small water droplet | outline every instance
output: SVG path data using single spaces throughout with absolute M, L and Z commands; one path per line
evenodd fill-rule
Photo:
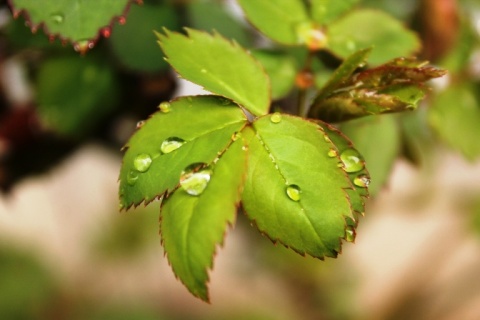
M 329 158 L 330 157 L 333 158 L 337 156 L 338 154 L 338 152 L 334 149 L 333 148 L 329 150 L 327 154 Z
M 111 31 L 112 33 L 111 27 L 107 26 L 107 27 L 102 28 L 101 33 L 103 37 L 108 38 L 111 36 Z
M 93 48 L 94 46 L 94 42 L 90 40 L 78 40 L 74 45 L 74 50 L 82 54 L 85 54 L 88 50 Z
M 276 124 L 281 122 L 282 118 L 282 115 L 279 113 L 277 112 L 273 114 L 270 118 L 271 122 Z
M 203 68 L 199 71 L 202 73 L 207 73 L 207 70 L 204 68 Z
M 55 23 L 58 24 L 62 24 L 64 21 L 64 15 L 61 13 L 54 13 L 50 15 L 50 19 Z
M 297 202 L 300 200 L 301 196 L 301 190 L 299 186 L 294 184 L 287 186 L 286 191 L 287 196 L 292 200 Z
M 138 121 L 136 125 L 137 130 L 138 129 L 142 127 L 143 127 L 143 126 L 145 123 L 145 121 L 143 120 L 139 121 Z
M 367 175 L 360 175 L 356 177 L 355 177 L 353 181 L 353 182 L 356 186 L 365 188 L 369 186 L 371 180 L 370 179 Z
M 126 18 L 124 16 L 120 16 L 118 19 L 118 21 L 120 25 L 124 25 L 126 22 Z
M 134 185 L 136 182 L 139 176 L 138 175 L 138 171 L 132 170 L 130 170 L 127 175 L 127 183 L 130 185 Z
M 342 161 L 344 166 L 344 170 L 349 173 L 361 171 L 364 167 L 364 164 L 360 157 L 359 153 L 356 150 L 352 149 L 346 149 L 341 153 L 340 157 Z
M 169 113 L 171 110 L 171 106 L 169 102 L 163 102 L 157 107 L 159 108 L 161 112 L 165 113 Z
M 354 242 L 356 236 L 355 229 L 353 227 L 349 226 L 347 226 L 345 230 L 345 234 L 344 239 L 349 242 Z
M 163 154 L 167 154 L 172 152 L 175 150 L 179 149 L 185 142 L 183 139 L 176 137 L 169 137 L 163 141 L 160 147 L 160 149 Z
M 210 180 L 212 173 L 212 168 L 205 163 L 195 163 L 186 167 L 182 172 L 180 178 L 180 184 L 183 189 L 190 195 L 197 196 L 202 194 L 206 188 Z
M 235 141 L 242 137 L 242 133 L 240 132 L 235 132 L 232 136 L 232 140 Z
M 345 42 L 345 43 L 347 50 L 351 51 L 355 51 L 357 47 L 356 42 L 352 39 L 350 39 Z
M 135 169 L 140 172 L 146 172 L 149 168 L 151 166 L 152 160 L 150 156 L 150 155 L 143 153 L 145 154 L 140 154 L 135 157 L 134 162 L 133 164 Z

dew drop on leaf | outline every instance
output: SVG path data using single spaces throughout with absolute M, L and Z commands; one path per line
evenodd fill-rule
M 359 153 L 356 150 L 352 149 L 347 149 L 341 153 L 340 157 L 343 163 L 344 169 L 347 173 L 357 172 L 363 169 L 364 168 L 364 164 L 360 157 Z
M 276 124 L 281 122 L 282 117 L 280 113 L 277 112 L 273 114 L 270 118 L 271 122 Z
M 143 120 L 139 121 L 138 121 L 136 125 L 137 130 L 138 129 L 142 127 L 145 123 L 145 121 Z
M 207 70 L 204 68 L 203 68 L 199 71 L 202 73 L 207 73 Z
M 299 201 L 301 197 L 301 191 L 300 187 L 294 184 L 287 186 L 286 191 L 287 196 L 292 200 L 295 201 Z
M 160 149 L 163 154 L 167 154 L 174 151 L 175 150 L 179 149 L 185 142 L 186 141 L 182 139 L 177 137 L 169 137 L 163 141 L 160 147 Z
M 333 158 L 337 156 L 338 154 L 336 150 L 334 149 L 330 149 L 327 154 L 329 156 L 327 157 Z
M 138 175 L 138 171 L 132 170 L 130 170 L 127 175 L 127 183 L 130 185 L 134 185 L 137 180 L 139 176 Z
M 356 235 L 354 228 L 351 226 L 347 226 L 345 232 L 345 237 L 344 237 L 346 241 L 350 242 L 354 242 Z
M 58 24 L 62 24 L 64 21 L 64 15 L 60 13 L 53 13 L 55 14 L 51 14 L 50 18 L 54 23 Z
M 171 110 L 171 106 L 169 102 L 163 102 L 159 104 L 158 108 L 159 108 L 161 112 L 165 113 L 169 113 Z
M 353 181 L 353 182 L 356 186 L 366 188 L 370 183 L 370 178 L 366 175 L 360 175 L 356 177 L 355 177 Z
M 186 167 L 182 172 L 180 178 L 180 184 L 183 189 L 190 195 L 196 196 L 201 195 L 206 188 L 209 182 L 211 177 L 212 171 L 211 167 L 204 163 L 195 163 Z
M 149 168 L 150 167 L 152 162 L 152 157 L 151 159 L 150 155 L 144 153 L 136 156 L 133 163 L 135 169 L 140 172 L 146 172 Z

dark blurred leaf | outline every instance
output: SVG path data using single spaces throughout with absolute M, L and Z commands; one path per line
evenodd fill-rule
M 0 319 L 17 319 L 21 320 L 38 319 L 46 318 L 46 312 L 54 298 L 56 287 L 54 279 L 44 266 L 39 262 L 37 258 L 30 254 L 18 251 L 3 244 L 0 248 L 0 282 L 1 286 L 0 295 Z
M 282 98 L 288 94 L 293 88 L 295 81 L 295 77 L 297 72 L 296 63 L 294 59 L 290 55 L 277 51 L 268 50 L 264 49 L 265 50 L 256 50 L 252 51 L 252 55 L 261 63 L 270 79 L 272 91 L 272 100 Z
M 327 30 L 328 43 L 327 47 L 337 55 L 344 58 L 361 49 L 374 46 L 374 49 L 369 57 L 368 62 L 374 65 L 377 65 L 398 57 L 405 56 L 409 56 L 420 48 L 420 42 L 417 36 L 411 31 L 407 29 L 398 21 L 383 12 L 371 10 L 355 10 L 332 23 Z
M 480 133 L 480 109 L 479 102 L 474 93 L 474 88 L 467 84 L 452 85 L 437 95 L 436 95 L 429 109 L 429 123 L 442 140 L 455 149 L 461 152 L 467 158 L 471 160 L 477 159 L 480 155 L 480 145 L 479 141 Z
M 111 45 L 113 53 L 117 57 L 121 64 L 134 71 L 145 72 L 154 72 L 168 68 L 168 64 L 163 59 L 162 53 L 159 49 L 153 30 L 160 30 L 163 26 L 176 31 L 179 26 L 178 15 L 172 5 L 151 5 L 145 4 L 141 6 L 132 6 L 129 13 L 127 21 L 125 25 L 117 25 L 113 30 L 109 41 Z
M 255 1 L 247 0 L 237 0 L 244 11 L 248 20 L 263 33 L 272 39 L 281 43 L 293 45 L 301 44 L 298 32 L 302 25 L 310 22 L 306 8 L 302 2 L 297 0 L 278 0 L 274 1 L 268 0 L 259 0 Z
M 190 19 L 191 26 L 196 29 L 209 31 L 216 30 L 225 37 L 229 39 L 235 39 L 236 42 L 243 46 L 247 47 L 252 45 L 252 36 L 247 31 L 246 27 L 238 20 L 231 16 L 224 6 L 218 3 L 218 1 L 208 0 L 210 1 L 192 1 L 187 4 L 187 8 Z
M 117 102 L 118 89 L 115 74 L 108 64 L 91 56 L 86 57 L 71 56 L 67 57 L 55 57 L 44 62 L 41 66 L 37 79 L 37 94 L 38 112 L 41 119 L 47 127 L 60 134 L 73 137 L 80 137 L 89 133 L 99 122 L 106 115 L 114 108 Z

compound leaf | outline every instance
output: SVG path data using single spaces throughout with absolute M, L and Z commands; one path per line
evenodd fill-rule
M 125 12 L 130 0 L 63 0 L 49 1 L 27 0 L 11 0 L 13 15 L 18 16 L 22 10 L 25 10 L 29 19 L 28 23 L 33 31 L 37 29 L 42 25 L 46 33 L 52 36 L 59 36 L 61 39 L 70 41 L 79 46 L 79 50 L 88 49 L 88 42 L 98 38 L 101 28 L 108 28 L 115 17 L 122 16 Z
M 247 121 L 245 116 L 241 109 L 229 100 L 216 96 L 197 96 L 195 97 L 185 97 L 174 101 L 166 107 L 165 103 L 161 105 L 165 112 L 158 112 L 148 119 L 132 137 L 126 146 L 127 150 L 124 156 L 123 164 L 120 173 L 120 199 L 122 208 L 137 205 L 143 201 L 149 202 L 155 198 L 171 192 L 178 186 L 181 173 L 185 168 L 194 163 L 211 163 L 230 144 L 233 134 L 241 130 Z
M 369 10 L 356 10 L 333 22 L 327 29 L 328 44 L 328 48 L 340 57 L 346 57 L 358 50 L 369 47 L 375 47 L 367 62 L 377 65 L 398 57 L 405 56 L 409 56 L 420 48 L 420 42 L 416 34 L 408 30 L 398 21 L 386 14 L 379 11 Z
M 284 114 L 275 114 L 257 119 L 253 125 L 256 134 L 249 140 L 249 162 L 242 200 L 243 205 L 248 217 L 255 223 L 259 230 L 274 241 L 278 241 L 301 254 L 307 254 L 321 259 L 326 256 L 335 257 L 342 247 L 340 239 L 346 236 L 346 219 L 353 218 L 354 214 L 347 193 L 347 189 L 354 191 L 352 184 L 343 167 L 335 146 L 320 126 L 315 123 Z M 360 170 L 365 166 L 360 162 L 355 170 Z
M 208 179 L 203 182 L 207 184 L 203 191 L 196 195 L 190 194 L 191 190 L 181 187 L 165 200 L 161 210 L 161 227 L 162 241 L 169 261 L 176 275 L 185 285 L 192 294 L 206 301 L 209 299 L 207 286 L 208 276 L 208 271 L 213 265 L 213 258 L 217 245 L 222 244 L 227 225 L 232 225 L 235 219 L 237 208 L 240 200 L 241 188 L 246 167 L 246 150 L 243 139 L 239 138 L 231 144 L 225 152 L 212 164 L 208 168 Z M 198 174 L 202 174 L 199 170 Z
M 268 0 L 237 0 L 245 13 L 248 20 L 263 33 L 270 38 L 280 43 L 291 45 L 296 45 L 301 43 L 298 32 L 304 24 L 308 24 L 310 21 L 305 5 L 299 0 L 278 0 L 274 1 Z
M 167 60 L 180 75 L 186 79 L 198 84 L 210 91 L 233 100 L 243 106 L 255 115 L 263 115 L 267 113 L 270 105 L 270 87 L 269 80 L 262 67 L 256 60 L 235 42 L 230 42 L 217 33 L 213 35 L 199 31 L 187 29 L 188 35 L 172 32 L 165 30 L 165 34 L 156 33 L 161 47 L 167 57 Z

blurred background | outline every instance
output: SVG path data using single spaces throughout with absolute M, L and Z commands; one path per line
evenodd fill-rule
M 238 215 L 236 226 L 228 232 L 224 247 L 218 250 L 210 282 L 211 305 L 192 297 L 174 275 L 162 251 L 158 229 L 159 204 L 155 203 L 126 212 L 118 213 L 117 182 L 122 156 L 120 149 L 135 130 L 137 123 L 156 111 L 159 103 L 179 95 L 202 93 L 199 88 L 176 77 L 163 60 L 152 30 L 160 30 L 164 26 L 174 30 L 187 26 L 208 30 L 213 29 L 247 47 L 272 46 L 246 23 L 234 1 L 143 1 L 143 5 L 132 5 L 124 21 L 113 21 L 112 27 L 86 55 L 79 55 L 70 45 L 49 37 L 40 30 L 33 35 L 22 16 L 14 19 L 6 0 L 0 2 L 0 319 L 281 319 L 480 319 L 480 37 L 480 0 L 362 0 L 358 7 L 383 9 L 417 31 L 424 44 L 419 57 L 449 71 L 447 76 L 431 84 L 432 89 L 423 105 L 415 112 L 352 122 L 341 126 L 364 155 L 372 175 L 372 196 L 367 205 L 367 216 L 360 221 L 355 244 L 345 243 L 340 258 L 322 261 L 300 256 L 272 243 L 257 232 L 242 214 Z M 294 59 L 272 64 L 289 82 L 273 105 L 287 110 L 295 96 L 294 80 L 302 65 Z M 321 70 L 316 77 L 319 86 L 331 70 Z

